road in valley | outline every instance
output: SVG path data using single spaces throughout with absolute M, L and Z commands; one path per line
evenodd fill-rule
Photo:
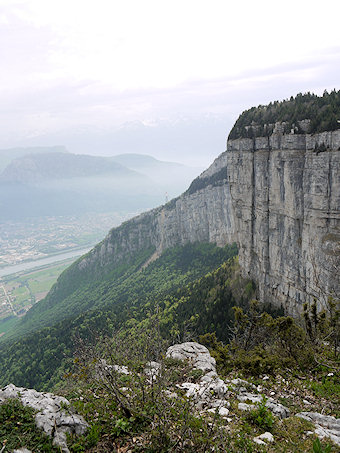
M 14 316 L 18 316 L 18 315 L 13 306 L 11 300 L 10 296 L 8 294 L 6 289 L 4 285 L 0 285 L 0 286 L 3 291 L 7 301 L 7 304 L 9 307 Z

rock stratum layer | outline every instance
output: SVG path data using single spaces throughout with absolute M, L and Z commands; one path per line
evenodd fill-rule
M 127 261 L 135 254 L 146 249 L 154 250 L 151 259 L 158 257 L 162 251 L 169 247 L 197 241 L 215 242 L 219 246 L 234 242 L 238 242 L 240 263 L 245 275 L 254 279 L 258 286 L 260 299 L 285 308 L 288 313 L 300 311 L 304 302 L 317 298 L 320 304 L 324 303 L 327 295 L 339 295 L 340 225 L 340 130 L 311 135 L 273 134 L 269 137 L 229 140 L 226 151 L 221 154 L 208 169 L 195 179 L 187 191 L 181 196 L 160 207 L 143 214 L 112 230 L 104 241 L 74 265 L 73 271 L 80 272 L 88 279 L 107 271 L 120 262 Z

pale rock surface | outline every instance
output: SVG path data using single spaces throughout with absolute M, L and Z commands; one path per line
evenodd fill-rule
M 13 453 L 32 453 L 31 450 L 27 450 L 27 448 L 19 448 L 19 450 L 13 450 Z
M 166 357 L 179 360 L 188 360 L 191 362 L 194 369 L 199 369 L 205 372 L 213 371 L 216 375 L 216 362 L 214 358 L 210 354 L 208 349 L 204 346 L 198 343 L 194 342 L 185 342 L 187 343 L 177 344 L 169 347 L 166 353 Z
M 256 407 L 256 406 L 252 404 L 242 403 L 238 403 L 238 409 L 244 411 L 250 411 L 255 409 Z
M 86 433 L 88 425 L 82 417 L 76 414 L 73 414 L 71 410 L 65 410 L 65 406 L 69 406 L 69 402 L 66 398 L 49 393 L 39 392 L 33 389 L 28 389 L 14 386 L 13 384 L 10 384 L 0 390 L 0 404 L 11 398 L 19 399 L 24 406 L 28 406 L 37 411 L 35 418 L 37 427 L 43 430 L 48 435 L 53 437 L 53 443 L 61 448 L 64 453 L 68 453 L 66 438 L 66 433 L 73 433 L 79 435 Z
M 187 342 L 169 347 L 166 353 L 166 357 L 181 360 L 189 360 L 192 365 L 193 369 L 200 369 L 205 373 L 197 383 L 186 382 L 177 386 L 180 388 L 186 390 L 186 396 L 194 399 L 196 407 L 200 410 L 212 410 L 210 411 L 220 410 L 224 413 L 229 410 L 225 408 L 230 404 L 224 398 L 227 393 L 228 388 L 225 382 L 219 378 L 216 372 L 216 361 L 210 354 L 208 349 L 204 346 L 195 342 Z
M 31 450 L 29 450 L 25 448 L 22 448 L 18 449 L 13 450 L 13 452 L 11 453 L 32 453 Z
M 315 425 L 315 433 L 319 438 L 329 437 L 336 445 L 340 446 L 340 419 L 336 419 L 335 417 L 323 415 L 319 413 L 313 412 L 302 412 L 295 415 L 298 417 L 300 417 L 311 422 Z
M 208 409 L 207 412 L 214 413 L 216 413 L 216 411 L 219 415 L 223 417 L 227 417 L 229 413 L 229 409 L 223 406 L 219 406 L 221 407 L 212 408 Z
M 255 389 L 256 389 L 256 386 L 254 384 L 250 383 L 247 381 L 239 378 L 235 378 L 230 381 L 231 384 L 234 389 L 239 389 L 239 391 L 242 387 L 246 388 L 249 387 Z
M 276 416 L 282 419 L 286 418 L 290 416 L 290 412 L 288 408 L 274 400 L 272 397 L 267 399 L 265 406 Z M 242 403 L 246 403 L 246 401 L 250 401 L 253 403 L 257 404 L 261 403 L 262 399 L 263 399 L 263 395 L 259 394 L 255 394 L 247 392 L 242 392 L 237 396 L 238 400 L 242 402 Z
M 265 444 L 267 443 L 262 440 L 258 438 L 260 437 L 254 437 L 253 440 L 256 444 L 261 445 L 267 445 Z
M 253 438 L 253 441 L 258 444 L 262 445 L 266 445 L 266 443 L 270 443 L 274 442 L 274 437 L 270 432 L 266 432 L 262 434 Z
M 186 397 L 194 399 L 196 407 L 200 410 L 206 410 L 212 412 L 219 408 L 230 406 L 224 399 L 228 393 L 228 385 L 217 375 L 215 366 L 216 362 L 211 356 L 208 349 L 204 346 L 194 342 L 189 342 L 172 346 L 167 350 L 166 357 L 181 360 L 190 360 L 194 369 L 201 369 L 206 372 L 197 383 L 186 382 L 176 386 L 186 391 Z M 253 410 L 263 399 L 263 395 L 247 392 L 246 387 L 255 388 L 257 387 L 248 381 L 237 378 L 230 381 L 230 385 L 237 393 L 237 398 L 240 402 L 239 407 L 240 410 Z M 282 419 L 288 417 L 290 413 L 289 409 L 276 401 L 272 397 L 266 399 L 266 407 L 276 416 Z M 246 404 L 250 401 L 255 404 Z
M 144 370 L 145 374 L 150 378 L 148 379 L 154 380 L 158 377 L 161 372 L 161 364 L 157 362 L 153 361 L 151 361 L 147 363 L 145 368 Z
M 340 130 L 318 134 L 284 135 L 280 133 L 260 138 L 229 140 L 227 146 L 227 172 L 232 201 L 235 228 L 238 233 L 239 261 L 244 274 L 257 282 L 261 300 L 273 302 L 278 306 L 282 305 L 288 313 L 295 314 L 301 311 L 304 302 L 313 302 L 315 296 L 321 309 L 327 298 L 328 294 L 340 294 Z M 314 147 L 323 144 L 327 149 L 323 152 L 315 152 Z
M 108 377 L 113 372 L 128 375 L 129 371 L 127 366 L 113 365 L 109 365 L 105 359 L 99 359 L 95 366 L 95 372 L 96 378 L 100 379 L 104 379 Z
M 198 383 L 184 383 L 178 386 L 178 387 L 186 390 L 186 396 L 194 399 L 196 403 L 197 408 L 201 410 L 208 408 L 215 408 L 219 406 L 224 406 L 229 404 L 223 399 L 227 392 L 227 387 L 223 380 L 222 380 L 216 375 L 214 378 L 212 377 L 208 380 L 201 379 Z

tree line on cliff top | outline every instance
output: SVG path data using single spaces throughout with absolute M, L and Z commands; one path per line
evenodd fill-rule
M 322 96 L 318 96 L 312 93 L 308 92 L 304 94 L 300 93 L 295 96 L 283 101 L 276 101 L 272 102 L 267 105 L 260 105 L 244 111 L 239 117 L 229 135 L 229 139 L 246 138 L 252 138 L 262 136 L 268 136 L 272 134 L 276 122 L 283 122 L 284 133 L 290 133 L 292 129 L 298 134 L 306 133 L 306 128 L 301 126 L 301 121 L 306 120 L 310 121 L 307 128 L 307 132 L 312 134 L 327 131 L 333 131 L 340 128 L 340 91 L 333 90 L 329 93 L 325 90 Z

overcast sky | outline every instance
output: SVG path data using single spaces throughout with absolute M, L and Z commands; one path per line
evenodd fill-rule
M 71 152 L 100 154 L 117 154 L 123 152 L 144 152 L 159 158 L 206 166 L 225 149 L 225 141 L 234 121 L 243 110 L 252 106 L 286 98 L 299 92 L 313 91 L 320 94 L 326 89 L 340 89 L 340 37 L 339 28 L 340 0 L 307 1 L 287 0 L 283 2 L 266 1 L 188 0 L 0 0 L 0 147 L 65 144 Z

